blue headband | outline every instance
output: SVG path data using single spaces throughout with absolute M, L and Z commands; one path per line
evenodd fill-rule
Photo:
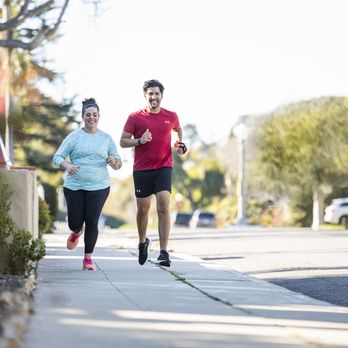
M 85 104 L 84 104 L 82 108 L 82 115 L 84 115 L 86 109 L 90 107 L 95 107 L 98 111 L 99 114 L 99 107 L 96 103 L 90 102 Z

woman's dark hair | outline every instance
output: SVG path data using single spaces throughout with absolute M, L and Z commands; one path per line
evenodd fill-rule
M 164 86 L 157 80 L 155 79 L 151 79 L 153 80 L 148 80 L 144 82 L 143 91 L 146 92 L 148 88 L 157 87 L 159 87 L 161 94 L 162 94 L 164 90 Z
M 90 107 L 95 107 L 99 114 L 99 107 L 94 98 L 85 98 L 82 102 L 82 115 L 84 115 L 86 109 Z

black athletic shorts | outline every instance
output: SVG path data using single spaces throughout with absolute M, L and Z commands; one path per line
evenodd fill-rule
M 134 184 L 135 190 L 135 196 L 139 198 L 144 198 L 157 193 L 161 191 L 167 191 L 171 192 L 172 184 L 172 168 L 168 167 L 165 167 L 153 170 L 133 171 Z

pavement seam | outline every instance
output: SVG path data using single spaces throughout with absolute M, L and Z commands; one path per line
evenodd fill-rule
M 232 303 L 228 301 L 222 299 L 216 296 L 212 295 L 196 286 L 188 281 L 185 277 L 181 276 L 174 271 L 172 271 L 163 266 L 162 266 L 157 263 L 153 261 L 149 260 L 149 262 L 169 273 L 179 281 L 191 287 L 205 296 L 213 300 L 221 303 L 239 311 L 245 314 L 255 316 L 266 319 L 269 322 L 269 318 L 263 316 L 257 315 L 254 313 L 238 306 L 236 306 Z M 326 346 L 309 338 L 295 331 L 290 334 L 293 337 L 299 339 L 305 343 L 319 348 Z M 278 324 L 277 322 L 274 322 L 273 325 L 282 329 L 291 331 L 293 330 L 285 325 Z
M 141 310 L 144 310 L 144 308 L 143 308 L 131 299 L 131 297 L 130 297 L 115 285 L 109 278 L 104 270 L 99 266 L 97 262 L 95 262 L 95 263 L 97 267 L 103 274 L 108 283 L 119 293 L 123 296 L 132 304 L 137 308 Z
M 135 302 L 126 294 L 113 283 L 108 277 L 105 271 L 95 262 L 95 264 L 97 267 L 103 274 L 108 283 L 118 292 L 123 296 L 138 309 L 143 311 L 147 311 Z M 168 348 L 176 347 L 170 342 L 166 342 L 169 344 Z M 156 321 L 152 319 L 151 320 L 155 326 L 156 325 Z
M 239 311 L 245 314 L 258 317 L 263 318 L 268 321 L 273 322 L 268 318 L 262 315 L 258 315 L 244 308 L 241 308 L 228 301 L 222 299 L 216 296 L 212 295 L 196 286 L 190 282 L 184 277 L 179 275 L 177 272 L 170 270 L 166 267 L 161 265 L 155 261 L 149 259 L 148 262 L 158 267 L 172 275 L 177 280 L 189 286 L 197 291 L 203 295 L 215 301 L 223 304 L 229 307 Z M 296 338 L 302 341 L 303 343 L 319 348 L 325 347 L 325 345 L 303 335 L 292 328 L 285 325 L 279 324 L 275 321 L 271 324 L 282 329 L 290 332 L 290 337 Z M 128 252 L 134 256 L 138 254 L 128 249 Z
M 237 307 L 232 303 L 228 301 L 222 299 L 216 296 L 212 295 L 196 286 L 187 280 L 185 277 L 181 276 L 177 273 L 168 269 L 164 266 L 162 266 L 157 263 L 153 261 L 149 260 L 149 262 L 169 273 L 179 281 L 191 287 L 205 296 L 215 301 L 219 302 L 232 308 L 237 309 L 246 314 L 252 314 L 252 312 L 242 308 Z

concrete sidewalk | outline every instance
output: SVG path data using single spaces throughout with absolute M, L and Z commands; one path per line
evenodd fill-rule
M 25 339 L 25 348 L 92 347 L 120 347 L 127 348 L 164 347 L 206 348 L 229 347 L 348 347 L 348 308 L 334 306 L 250 277 L 244 274 L 185 255 L 172 254 L 172 268 L 163 268 L 151 261 L 139 267 L 134 241 L 118 240 L 101 232 L 95 252 L 94 260 L 98 268 L 96 272 L 82 271 L 82 246 L 71 252 L 65 249 L 66 234 L 46 235 L 47 255 L 40 265 L 39 279 L 35 295 L 35 307 Z M 156 259 L 158 251 L 151 253 L 152 260 Z

